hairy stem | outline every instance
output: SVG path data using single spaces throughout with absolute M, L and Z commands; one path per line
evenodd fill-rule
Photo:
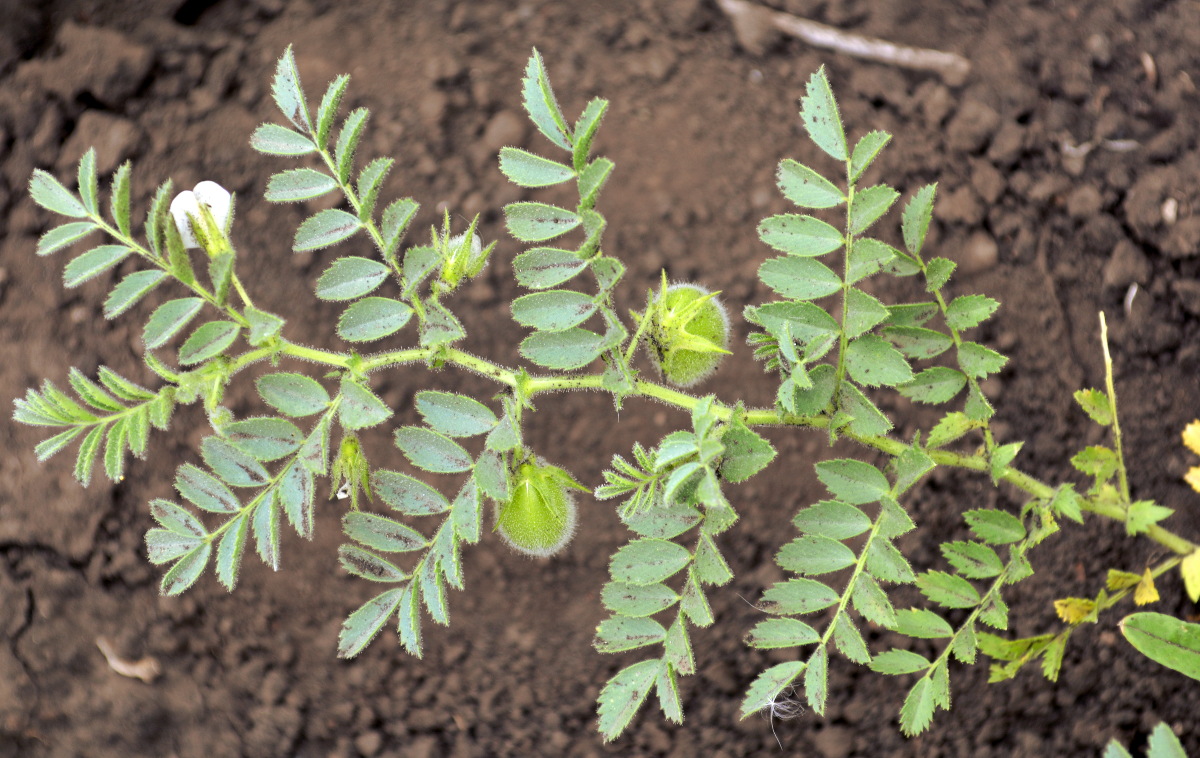
M 514 389 L 520 382 L 528 395 L 579 390 L 604 390 L 603 376 L 599 374 L 572 376 L 524 377 L 518 372 L 457 349 L 440 347 L 417 347 L 381 353 L 361 358 L 360 371 L 366 373 L 388 367 L 426 362 L 435 355 L 445 364 L 459 366 Z M 278 355 L 285 355 L 346 370 L 356 361 L 351 355 L 298 345 L 284 340 L 281 346 L 251 350 L 235 358 L 231 364 L 231 374 L 254 362 Z M 744 409 L 741 420 L 748 426 L 784 426 L 820 429 L 828 428 L 831 420 L 827 414 L 804 416 L 789 414 L 773 408 Z M 630 395 L 644 396 L 691 412 L 702 399 L 652 381 L 638 379 Z M 938 449 L 925 450 L 935 464 L 988 473 L 991 467 L 986 454 L 970 454 Z M 1055 488 L 1012 466 L 1007 466 L 1000 475 L 1000 479 L 1038 499 L 1049 500 L 1055 496 Z M 1177 554 L 1191 553 L 1200 546 L 1158 525 L 1151 525 L 1143 535 Z M 912 446 L 893 437 L 856 435 L 843 429 L 843 435 L 863 445 L 895 457 Z M 1084 509 L 1097 515 L 1124 523 L 1127 517 L 1124 506 L 1084 500 Z M 716 400 L 711 407 L 720 421 L 729 421 L 735 412 L 731 406 Z

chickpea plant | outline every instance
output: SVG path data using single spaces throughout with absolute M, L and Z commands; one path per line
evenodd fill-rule
M 720 543 L 739 515 L 726 490 L 766 469 L 777 453 L 754 427 L 793 426 L 860 443 L 866 455 L 815 463 L 828 496 L 793 515 L 797 536 L 781 546 L 775 559 L 790 577 L 765 589 L 757 606 L 765 615 L 745 636 L 749 646 L 792 651 L 749 683 L 740 714 L 777 710 L 794 691 L 821 715 L 833 654 L 906 683 L 898 724 L 910 736 L 926 730 L 937 708 L 950 708 L 951 659 L 968 665 L 987 655 L 993 680 L 1008 679 L 1036 660 L 1047 679 L 1056 679 L 1071 632 L 1128 597 L 1138 606 L 1158 600 L 1155 578 L 1178 567 L 1192 601 L 1200 600 L 1200 547 L 1160 525 L 1172 510 L 1130 493 L 1105 336 L 1106 387 L 1076 393 L 1081 409 L 1111 433 L 1112 445 L 1087 447 L 1072 459 L 1090 485 L 1045 484 L 1014 466 L 1022 443 L 996 441 L 981 380 L 1001 370 L 1007 358 L 967 336 L 1000 305 L 984 295 L 945 295 L 955 263 L 924 251 L 936 186 L 917 188 L 900 212 L 903 250 L 867 234 L 900 198 L 888 185 L 860 186 L 865 171 L 891 138 L 874 130 L 849 143 L 824 69 L 809 79 L 799 114 L 808 137 L 840 167 L 835 181 L 790 158 L 778 164 L 778 189 L 803 212 L 770 216 L 758 225 L 758 236 L 778 254 L 763 261 L 758 276 L 779 297 L 744 310 L 755 355 L 778 382 L 775 404 L 765 409 L 678 391 L 699 385 L 729 350 L 730 322 L 716 292 L 662 278 L 641 312 L 618 313 L 613 295 L 626 270 L 602 245 L 606 222 L 596 203 L 615 165 L 590 151 L 608 101 L 593 98 L 572 125 L 556 102 L 541 56 L 535 50 L 521 80 L 524 109 L 555 152 L 550 159 L 510 146 L 499 151 L 500 170 L 521 188 L 572 184 L 579 195 L 575 208 L 519 201 L 504 208 L 508 232 L 531 247 L 513 260 L 515 277 L 529 292 L 510 303 L 514 320 L 531 331 L 519 344 L 528 368 L 508 368 L 454 347 L 466 334 L 453 309 L 453 292 L 485 267 L 496 246 L 482 244 L 474 222 L 457 231 L 448 214 L 426 243 L 401 247 L 419 204 L 408 197 L 384 203 L 379 194 L 393 159 L 355 160 L 369 111 L 355 108 L 335 127 L 348 76 L 337 76 L 311 113 L 289 48 L 278 63 L 271 91 L 285 122 L 263 124 L 250 137 L 256 151 L 305 161 L 269 178 L 265 198 L 293 203 L 340 191 L 346 205 L 319 211 L 298 225 L 292 249 L 310 252 L 358 239 L 358 253 L 335 258 L 314 285 L 318 299 L 345 304 L 335 332 L 349 343 L 393 342 L 377 353 L 339 352 L 291 342 L 282 316 L 257 308 L 236 271 L 237 253 L 230 237 L 234 198 L 212 181 L 175 195 L 168 180 L 153 197 L 139 242 L 132 221 L 129 164 L 114 173 L 108 209 L 102 208 L 92 151 L 82 157 L 75 192 L 37 169 L 29 187 L 36 203 L 71 220 L 41 237 L 36 253 L 46 256 L 99 233 L 111 239 L 68 262 L 63 282 L 75 287 L 134 255 L 146 265 L 120 279 L 103 305 L 107 318 L 119 316 L 169 279 L 181 295 L 156 306 L 144 327 L 145 362 L 161 383 L 149 390 L 103 367 L 95 380 L 73 369 L 67 380 L 78 401 L 49 381 L 16 401 L 15 420 L 61 430 L 35 448 L 40 461 L 80 439 L 74 474 L 86 486 L 98 457 L 111 480 L 123 477 L 127 453 L 143 456 L 152 429 L 167 430 L 176 403 L 202 403 L 213 430 L 200 444 L 201 465 L 181 464 L 174 479 L 179 498 L 152 500 L 147 557 L 165 568 L 160 591 L 177 596 L 209 568 L 232 591 L 247 549 L 277 570 L 283 523 L 311 539 L 319 481 L 345 505 L 340 565 L 383 590 L 347 616 L 337 654 L 354 658 L 387 625 L 396 625 L 401 646 L 420 657 L 425 618 L 450 623 L 447 589 L 464 587 L 461 551 L 495 532 L 516 551 L 539 558 L 555 555 L 576 534 L 575 490 L 613 501 L 632 536 L 613 556 L 600 599 L 610 614 L 598 627 L 594 645 L 603 653 L 641 650 L 641 658 L 613 676 L 599 695 L 599 730 L 606 741 L 620 735 L 652 691 L 667 720 L 683 721 L 680 679 L 694 673 L 693 634 L 715 622 L 708 596 L 733 578 Z M 1055 602 L 1063 627 L 1032 638 L 1012 638 L 1004 590 L 1034 573 L 1029 556 L 1048 536 L 1086 515 L 1122 521 L 1128 534 L 1160 542 L 1172 556 L 1143 571 L 1111 570 L 1092 596 Z M 614 459 L 598 487 L 584 487 L 563 467 L 571 461 L 543 459 L 522 438 L 537 395 L 579 389 L 603 389 L 616 404 L 649 397 L 690 413 L 690 425 Z M 917 573 L 895 542 L 917 526 L 903 504 L 909 492 L 937 466 L 965 469 L 1025 495 L 1016 511 L 976 507 L 961 514 L 972 537 L 939 544 L 945 566 Z M 410 474 L 373 467 L 359 441 L 359 430 L 387 423 L 394 413 L 369 387 L 372 373 L 408 364 L 469 369 L 497 383 L 499 395 L 479 399 L 435 389 L 417 391 L 414 404 L 424 423 L 394 429 L 394 442 L 417 470 L 462 476 L 449 495 Z M 1162 664 L 1200 679 L 1200 626 L 1159 613 L 1134 612 L 1118 625 L 1132 646 Z M 268 414 L 237 419 L 222 403 L 227 385 L 251 363 L 299 359 L 319 367 L 313 375 L 277 370 L 256 380 Z M 873 400 L 883 391 L 949 409 L 933 427 L 905 441 Z M 880 275 L 920 278 L 927 296 L 916 303 L 884 303 L 857 285 Z M 863 629 L 890 629 L 933 654 L 869 645 Z M 926 603 L 897 608 L 893 587 L 913 584 Z M 639 347 L 662 381 L 644 378 L 635 365 Z M 1200 433 L 1190 426 L 1184 441 L 1200 452 Z M 575 247 L 543 245 L 575 232 Z M 208 319 L 174 345 L 203 311 Z M 817 217 L 840 213 L 840 226 Z

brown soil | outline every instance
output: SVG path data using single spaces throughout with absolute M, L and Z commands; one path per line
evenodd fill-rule
M 210 177 L 240 194 L 236 241 L 257 301 L 287 316 L 291 339 L 340 347 L 330 327 L 338 311 L 311 299 L 311 285 L 333 254 L 291 255 L 288 242 L 305 208 L 271 207 L 261 199 L 267 175 L 291 164 L 252 153 L 246 141 L 256 123 L 277 118 L 267 88 L 274 60 L 292 42 L 310 94 L 341 71 L 353 74 L 349 102 L 374 110 L 363 154 L 398 157 L 384 196 L 412 195 L 424 204 L 416 228 L 427 228 L 446 205 L 462 217 L 483 211 L 485 238 L 500 240 L 495 264 L 458 302 L 471 330 L 467 348 L 513 365 L 521 330 L 500 314 L 516 292 L 507 262 L 522 248 L 504 234 L 497 208 L 523 195 L 503 181 L 494 156 L 502 144 L 547 147 L 520 115 L 519 75 L 532 45 L 543 51 L 565 109 L 573 115 L 596 94 L 613 100 L 598 145 L 618 166 L 601 206 L 611 222 L 607 249 L 629 265 L 622 305 L 634 308 L 661 269 L 723 291 L 735 310 L 770 295 L 754 276 L 767 252 L 753 232 L 759 218 L 785 209 L 772 181 L 775 162 L 787 156 L 824 165 L 800 130 L 796 103 L 808 74 L 825 62 L 853 134 L 880 127 L 897 135 L 874 173 L 904 191 L 938 180 L 941 198 L 929 244 L 961 264 L 952 292 L 985 292 L 1005 305 L 979 337 L 1013 358 L 990 385 L 1002 441 L 1027 440 L 1017 463 L 1049 482 L 1075 478 L 1066 458 L 1100 435 L 1069 400 L 1073 390 L 1102 383 L 1096 311 L 1107 310 L 1135 494 L 1179 509 L 1171 523 L 1185 535 L 1200 535 L 1199 500 L 1180 481 L 1190 461 L 1177 435 L 1200 410 L 1200 150 L 1195 72 L 1200 65 L 1200 6 L 1187 1 L 870 3 L 859 0 L 780 0 L 784 9 L 855 31 L 968 55 L 975 71 L 964 87 L 778 40 L 757 56 L 742 51 L 727 20 L 705 0 L 617 0 L 599 4 L 180 0 L 126 4 L 113 0 L 7 3 L 0 31 L 0 210 L 5 220 L 0 248 L 0 396 L 15 398 L 46 376 L 62 384 L 70 365 L 92 374 L 101 363 L 153 384 L 140 362 L 140 327 L 152 304 L 110 324 L 99 311 L 110 278 L 64 291 L 59 260 L 34 258 L 34 240 L 53 221 L 23 191 L 33 167 L 47 167 L 65 178 L 88 144 L 98 146 L 102 172 L 135 159 L 135 208 L 168 176 L 183 188 Z M 373 590 L 336 568 L 340 505 L 321 505 L 315 543 L 287 537 L 278 575 L 248 557 L 239 589 L 230 596 L 209 575 L 181 599 L 161 600 L 142 544 L 149 498 L 170 496 L 175 465 L 192 459 L 207 422 L 189 407 L 122 484 L 75 485 L 67 455 L 38 466 L 31 451 L 41 431 L 10 424 L 0 468 L 0 756 L 712 756 L 781 755 L 767 719 L 735 716 L 743 688 L 772 660 L 739 641 L 759 615 L 746 603 L 780 574 L 769 558 L 790 535 L 789 515 L 822 495 L 810 465 L 829 452 L 818 434 L 770 431 L 781 452 L 772 470 L 730 493 L 744 518 L 722 541 L 738 578 L 711 598 L 719 623 L 695 637 L 700 673 L 683 683 L 687 724 L 672 727 L 651 706 L 616 744 L 603 746 L 594 729 L 594 697 L 626 659 L 590 649 L 609 553 L 626 538 L 610 504 L 584 499 L 580 534 L 564 556 L 546 563 L 520 559 L 492 538 L 466 554 L 467 591 L 450 595 L 453 626 L 428 630 L 425 660 L 408 658 L 388 633 L 351 663 L 333 657 L 340 620 Z M 902 687 L 840 660 L 832 665 L 829 713 L 773 724 L 788 756 L 1096 756 L 1111 736 L 1141 746 L 1154 723 L 1167 720 L 1200 755 L 1198 684 L 1134 654 L 1116 630 L 1117 612 L 1075 634 L 1057 684 L 1028 671 L 1012 682 L 988 685 L 986 665 L 952 670 L 955 705 L 924 736 L 906 741 L 896 730 Z M 634 400 L 615 418 L 608 398 L 594 394 L 543 398 L 526 434 L 536 448 L 594 486 L 610 457 L 686 423 L 682 414 Z M 1017 634 L 1054 630 L 1053 598 L 1094 593 L 1108 567 L 1137 571 L 1164 553 L 1149 543 L 1123 539 L 1121 525 L 1094 521 L 1067 529 L 1034 553 L 1037 575 L 1010 592 Z M 918 569 L 937 565 L 936 543 L 963 534 L 960 510 L 1011 499 L 974 478 L 938 473 L 907 503 L 922 531 L 902 545 Z M 408 419 L 413 391 L 431 385 L 491 395 L 478 378 L 413 368 L 377 378 L 377 390 Z M 770 403 L 772 386 L 742 345 L 706 388 L 723 398 Z M 151 684 L 114 674 L 96 646 L 104 635 L 126 659 L 157 658 L 163 674 Z M 1174 575 L 1161 581 L 1161 612 L 1196 615 Z M 935 414 L 892 402 L 904 436 L 929 425 Z M 371 437 L 374 462 L 389 465 L 398 455 L 381 432 Z M 238 413 L 256 408 L 246 380 L 232 396 Z M 906 283 L 879 288 L 883 298 L 910 295 Z M 1131 283 L 1140 286 L 1128 312 L 1121 305 Z

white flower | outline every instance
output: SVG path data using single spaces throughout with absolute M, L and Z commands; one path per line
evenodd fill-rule
M 462 248 L 466 238 L 466 232 L 450 237 L 446 246 L 450 251 L 458 251 Z M 482 242 L 478 234 L 473 234 L 471 243 L 470 256 L 472 259 L 481 252 L 483 247 Z
M 170 210 L 185 247 L 189 249 L 202 247 L 193 230 L 193 224 L 200 228 L 204 227 L 204 216 L 201 210 L 201 203 L 206 207 L 218 230 L 223 234 L 229 218 L 231 207 L 231 194 L 217 183 L 210 181 L 201 181 L 193 190 L 180 192 L 172 201 Z

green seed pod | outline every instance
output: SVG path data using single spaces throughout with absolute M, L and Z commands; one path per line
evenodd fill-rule
M 576 525 L 576 507 L 569 488 L 587 490 L 562 469 L 549 465 L 540 459 L 535 462 L 531 460 L 521 464 L 512 475 L 510 483 L 510 497 L 507 503 L 498 504 L 496 530 L 513 549 L 532 557 L 549 557 L 561 551 L 573 537 Z
M 699 285 L 687 283 L 667 284 L 664 271 L 661 290 L 656 295 L 651 292 L 646 313 L 641 319 L 649 319 L 648 323 L 642 325 L 643 337 L 655 366 L 668 381 L 680 387 L 691 387 L 711 374 L 728 350 L 730 327 L 727 313 L 717 297 L 718 293 L 710 293 Z

